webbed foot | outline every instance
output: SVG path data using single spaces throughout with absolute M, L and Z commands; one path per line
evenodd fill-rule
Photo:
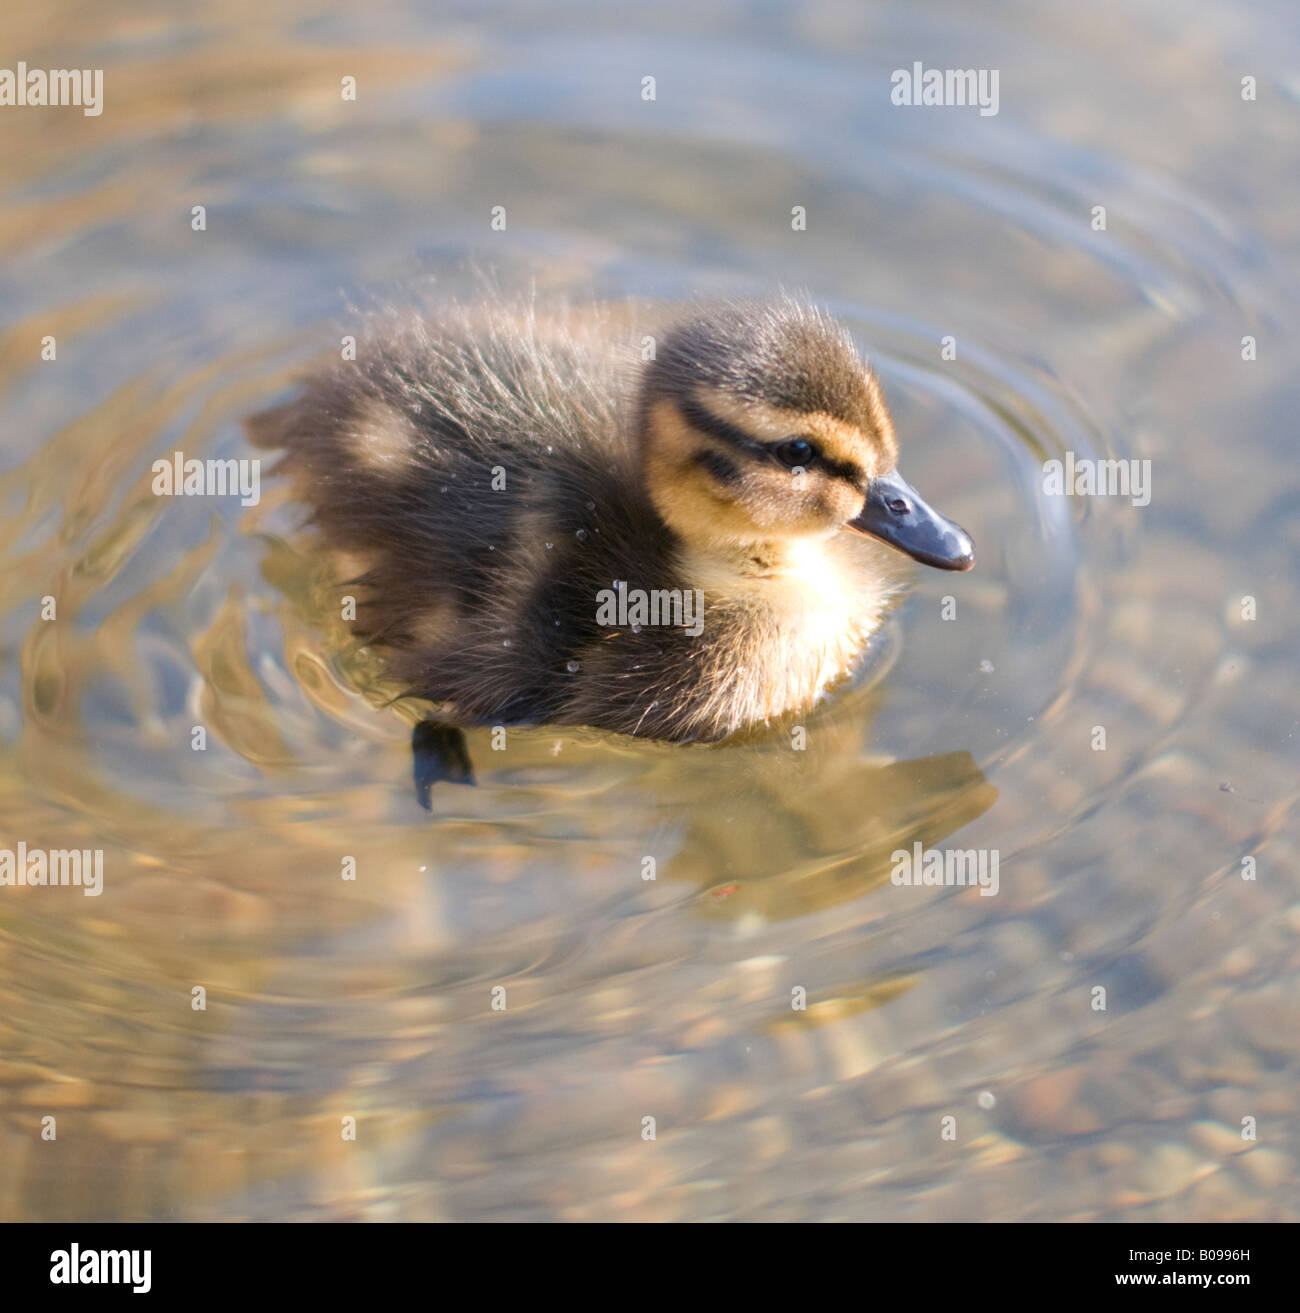
M 459 728 L 429 720 L 417 723 L 412 732 L 413 778 L 417 800 L 423 809 L 431 811 L 431 791 L 434 784 L 440 781 L 470 785 L 476 784 L 464 734 Z

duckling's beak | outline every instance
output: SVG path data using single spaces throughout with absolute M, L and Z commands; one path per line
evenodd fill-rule
M 974 547 L 971 539 L 962 528 L 930 507 L 898 472 L 871 479 L 863 511 L 847 527 L 876 538 L 923 563 L 941 569 L 963 571 L 971 569 L 975 563 Z

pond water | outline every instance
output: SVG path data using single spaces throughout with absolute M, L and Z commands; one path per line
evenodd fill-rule
M 1296 469 L 1300 26 L 1289 3 L 720 4 L 335 5 L 214 0 L 179 18 L 162 2 L 111 15 L 73 0 L 6 13 L 10 65 L 103 68 L 104 109 L 0 107 L 0 496 L 0 823 L 6 848 L 103 850 L 103 890 L 0 887 L 0 1217 L 52 1219 L 1297 1219 L 1300 851 L 1297 821 L 1300 484 Z M 980 563 L 969 576 L 920 572 L 864 679 L 811 714 L 802 752 L 783 731 L 716 748 L 678 748 L 548 728 L 468 735 L 478 787 L 438 787 L 430 817 L 410 787 L 409 719 L 384 704 L 372 662 L 322 616 L 320 564 L 297 510 L 268 477 L 261 502 L 152 495 L 155 458 L 250 456 L 240 427 L 372 297 L 474 295 L 485 273 L 505 288 L 583 299 L 806 291 L 844 319 L 876 362 L 895 415 L 907 478 L 975 537 Z M 917 843 L 997 854 L 999 892 L 893 884 L 891 853 Z M 999 110 L 890 104 L 892 71 L 998 69 Z M 1049 459 L 1149 461 L 1149 498 L 1051 496 L 1041 474 Z

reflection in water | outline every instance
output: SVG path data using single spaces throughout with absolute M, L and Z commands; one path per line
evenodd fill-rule
M 8 15 L 14 47 L 35 66 L 106 65 L 104 115 L 0 111 L 3 466 L 0 470 L 0 823 L 4 847 L 103 849 L 104 892 L 0 887 L 0 1218 L 1295 1218 L 1297 967 L 1296 476 L 1286 441 L 1296 407 L 1294 125 L 1280 68 L 1297 52 L 1270 7 L 1198 3 L 1194 45 L 1183 13 L 1145 2 L 1093 15 L 1012 3 L 1004 13 L 822 3 L 750 13 L 570 8 L 485 24 L 470 6 L 446 26 L 380 2 L 359 29 L 349 9 L 228 2 L 181 21 L 161 7 L 90 19 L 69 2 Z M 981 544 L 974 575 L 919 578 L 871 672 L 809 716 L 802 750 L 785 727 L 716 748 L 677 748 L 543 728 L 464 736 L 477 787 L 438 780 L 426 813 L 411 788 L 413 705 L 391 704 L 375 660 L 329 620 L 330 579 L 295 506 L 265 477 L 261 504 L 153 496 L 150 462 L 168 455 L 246 457 L 239 418 L 271 402 L 363 288 L 473 295 L 467 262 L 542 292 L 676 299 L 804 286 L 852 327 L 878 364 L 915 481 Z M 887 107 L 891 68 L 974 64 L 970 41 L 1003 51 L 999 115 Z M 1041 465 L 1066 455 L 1151 460 L 1152 503 L 1044 496 Z M 892 884 L 891 853 L 919 844 L 999 853 L 999 894 Z M 1259 99 L 1239 100 L 1240 69 L 1258 69 Z M 658 68 L 658 100 L 642 101 L 640 76 Z
M 757 914 L 768 923 L 829 909 L 858 897 L 889 878 L 897 851 L 911 852 L 917 843 L 926 850 L 986 812 L 997 796 L 967 752 L 956 752 L 878 766 L 864 765 L 855 739 L 842 724 L 817 737 L 818 750 L 791 749 L 791 757 L 716 748 L 681 751 L 670 774 L 635 782 L 636 796 L 627 798 L 627 813 L 646 812 L 653 818 L 647 831 L 641 878 L 683 880 L 715 889 L 716 909 L 728 915 Z M 473 768 L 463 730 L 422 720 L 413 733 L 417 801 L 430 811 L 434 786 L 442 796 L 448 783 L 473 784 Z M 843 855 L 831 863 L 818 856 L 818 835 L 830 825 L 838 835 Z M 672 855 L 662 866 L 660 849 L 667 834 Z
M 864 766 L 853 752 L 841 751 L 833 761 L 774 771 L 774 760 L 764 762 L 763 778 L 728 796 L 729 806 L 704 815 L 693 811 L 679 853 L 668 869 L 668 877 L 710 882 L 729 875 L 734 883 L 716 909 L 732 916 L 758 914 L 766 924 L 833 909 L 888 881 L 896 850 L 911 852 L 918 842 L 927 850 L 984 813 L 997 796 L 968 753 L 956 752 L 879 766 Z M 834 824 L 844 854 L 832 863 L 809 858 L 816 850 L 816 834 Z

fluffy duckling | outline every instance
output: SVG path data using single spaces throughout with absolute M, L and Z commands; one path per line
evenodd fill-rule
M 896 471 L 897 441 L 878 383 L 841 326 L 802 302 L 782 300 L 701 310 L 665 327 L 650 360 L 630 367 L 620 342 L 634 341 L 612 311 L 572 311 L 551 320 L 506 308 L 411 319 L 362 338 L 357 361 L 334 364 L 311 376 L 299 398 L 248 421 L 254 443 L 287 449 L 282 463 L 328 544 L 353 561 L 359 636 L 386 649 L 389 672 L 451 725 L 533 722 L 591 726 L 663 740 L 712 740 L 805 708 L 853 669 L 902 581 L 891 547 L 931 566 L 962 571 L 973 566 L 973 545 L 963 530 L 931 509 Z

